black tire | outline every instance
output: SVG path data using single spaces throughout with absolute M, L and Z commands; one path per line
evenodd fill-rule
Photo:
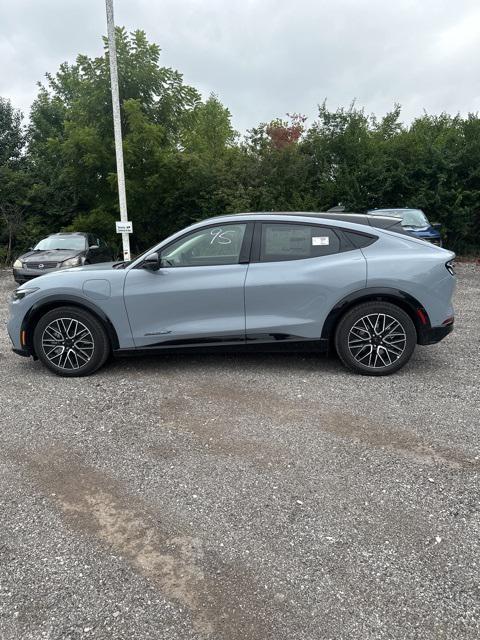
M 358 305 L 346 312 L 338 324 L 335 335 L 335 345 L 338 356 L 344 365 L 359 374 L 377 376 L 389 375 L 401 369 L 409 360 L 415 348 L 417 340 L 417 333 L 413 322 L 409 315 L 395 304 L 379 301 L 372 301 Z
M 64 306 L 51 310 L 41 317 L 34 330 L 33 341 L 35 352 L 43 364 L 55 374 L 66 377 L 76 377 L 90 375 L 100 368 L 106 361 L 110 352 L 110 344 L 106 331 L 102 324 L 96 317 L 80 308 Z

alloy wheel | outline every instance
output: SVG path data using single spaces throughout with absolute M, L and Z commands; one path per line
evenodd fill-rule
M 73 318 L 63 317 L 51 321 L 45 328 L 42 335 L 41 342 L 45 357 L 56 367 L 66 370 L 76 370 L 86 365 L 92 358 L 94 351 L 94 340 L 91 332 L 87 326 L 80 321 Z
M 362 317 L 353 324 L 348 335 L 348 348 L 355 361 L 362 365 L 377 369 L 390 366 L 400 358 L 405 350 L 407 342 L 406 330 L 396 318 L 384 313 L 372 313 Z

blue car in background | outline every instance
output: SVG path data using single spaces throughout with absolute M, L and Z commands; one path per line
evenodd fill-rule
M 440 232 L 441 227 L 440 223 L 430 223 L 423 211 L 419 209 L 401 208 L 390 208 L 386 209 L 379 209 L 369 210 L 368 215 L 373 215 L 397 217 L 401 220 L 401 224 L 405 231 L 416 237 L 432 243 L 442 248 L 442 240 Z

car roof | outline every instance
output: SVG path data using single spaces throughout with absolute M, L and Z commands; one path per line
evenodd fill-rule
M 58 233 L 49 234 L 48 238 L 49 237 L 66 236 L 86 236 L 89 234 L 85 232 L 56 232 Z
M 244 216 L 249 216 L 254 217 L 259 216 L 294 217 L 311 218 L 317 220 L 324 220 L 332 222 L 338 221 L 345 222 L 350 222 L 370 227 L 390 230 L 405 235 L 412 236 L 404 230 L 398 217 L 362 214 L 354 212 L 288 212 L 284 211 L 278 212 L 266 211 L 268 212 L 243 213 L 231 214 L 227 215 L 232 218 Z M 214 220 L 217 218 L 224 218 L 227 216 L 214 216 L 208 220 Z
M 367 211 L 367 215 L 368 214 L 374 215 L 376 212 L 391 211 L 396 211 L 400 212 L 407 211 L 421 211 L 423 210 L 417 207 L 405 207 L 401 208 L 397 207 L 384 207 L 386 208 L 371 209 Z
M 158 251 L 168 244 L 177 240 L 183 236 L 206 227 L 211 227 L 217 224 L 221 225 L 229 223 L 242 222 L 268 222 L 270 218 L 280 223 L 284 219 L 291 224 L 296 218 L 300 218 L 303 223 L 325 222 L 325 226 L 337 228 L 351 232 L 376 237 L 380 237 L 384 234 L 391 237 L 402 235 L 412 243 L 425 246 L 425 241 L 417 238 L 411 234 L 403 230 L 399 218 L 384 216 L 369 216 L 365 214 L 351 213 L 299 212 L 247 212 L 218 215 L 195 222 L 189 226 L 178 231 L 163 240 L 149 251 Z M 136 268 L 144 258 L 145 254 L 141 254 L 128 265 L 128 269 Z M 382 226 L 382 221 L 387 226 Z

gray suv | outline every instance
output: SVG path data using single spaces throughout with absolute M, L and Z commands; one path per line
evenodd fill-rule
M 20 284 L 49 272 L 70 267 L 111 261 L 113 257 L 112 250 L 103 240 L 96 235 L 90 233 L 76 232 L 64 232 L 50 235 L 39 242 L 34 247 L 24 254 L 18 257 L 13 266 L 13 275 L 16 282 Z
M 371 221 L 328 214 L 300 213 L 259 213 L 224 216 L 202 221 L 169 237 L 130 263 L 91 265 L 53 272 L 18 288 L 12 296 L 8 329 L 15 353 L 40 359 L 51 371 L 67 377 L 91 374 L 106 362 L 110 354 L 154 353 L 167 350 L 206 347 L 265 350 L 284 349 L 335 350 L 343 363 L 359 374 L 384 375 L 398 371 L 409 359 L 417 344 L 428 345 L 443 339 L 453 328 L 454 316 L 451 300 L 454 289 L 453 253 L 391 229 L 372 226 Z

